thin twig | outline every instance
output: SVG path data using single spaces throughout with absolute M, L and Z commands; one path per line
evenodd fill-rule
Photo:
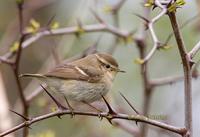
M 121 27 L 119 25 L 119 11 L 125 2 L 127 0 L 120 0 L 117 4 L 112 7 L 112 11 L 114 26 L 117 28 Z M 116 37 L 115 38 L 113 43 L 108 50 L 108 53 L 113 54 L 116 49 L 118 45 L 119 39 L 120 38 Z
M 162 86 L 174 84 L 180 81 L 184 80 L 184 76 L 167 76 L 169 77 L 160 78 L 152 79 L 150 82 L 153 87 L 157 87 Z M 194 78 L 194 79 L 200 76 L 199 72 L 198 74 L 195 74 L 191 76 Z
M 192 49 L 188 54 L 188 56 L 191 58 L 189 59 L 193 59 L 193 58 L 197 53 L 200 49 L 200 40 Z
M 155 0 L 155 2 L 156 6 L 160 7 L 162 10 L 160 13 L 151 20 L 149 21 L 147 25 L 148 25 L 149 30 L 154 43 L 153 46 L 153 47 L 146 57 L 142 60 L 145 62 L 148 61 L 153 55 L 158 47 L 160 46 L 160 43 L 158 39 L 154 30 L 153 25 L 163 16 L 167 13 L 167 8 L 164 7 L 159 1 L 160 0 Z
M 179 29 L 181 30 L 182 29 L 187 25 L 196 19 L 199 15 L 199 12 L 198 14 L 188 19 L 182 24 L 180 25 Z M 164 45 L 167 45 L 172 37 L 174 36 L 174 34 L 172 31 L 168 36 L 164 43 Z
M 2 57 L 0 57 L 0 64 L 1 62 L 6 64 L 10 65 L 14 64 L 12 63 L 14 62 L 8 59 L 6 59 Z
M 75 34 L 79 32 L 80 30 L 76 27 L 78 26 L 74 26 L 72 27 L 66 27 L 62 28 L 54 29 L 50 31 L 48 30 L 44 30 L 33 35 L 29 38 L 22 42 L 22 48 L 26 48 L 41 38 L 45 36 L 60 35 L 64 35 Z M 85 33 L 102 32 L 107 32 L 112 34 L 116 36 L 126 38 L 126 37 L 130 36 L 130 32 L 123 30 L 121 30 L 111 25 L 106 25 L 102 23 L 98 23 L 98 24 L 85 25 L 81 26 Z M 0 57 L 6 59 L 10 58 L 13 54 L 12 52 L 9 52 Z M 132 39 L 134 39 L 133 36 Z
M 16 52 L 16 57 L 15 61 L 13 65 L 11 65 L 13 70 L 17 85 L 20 99 L 21 99 L 23 107 L 23 115 L 24 117 L 28 117 L 28 105 L 25 98 L 21 84 L 18 76 L 19 74 L 19 68 L 20 60 L 22 52 L 23 47 L 22 46 L 23 43 L 25 39 L 26 35 L 24 34 L 23 33 L 23 21 L 24 23 L 23 14 L 23 6 L 24 2 L 23 0 L 17 3 L 19 15 L 19 23 L 20 35 L 19 46 Z M 28 135 L 28 128 L 24 128 L 23 133 L 23 137 L 27 137 Z
M 148 62 L 145 62 L 141 64 L 140 69 L 141 76 L 142 80 L 143 88 L 143 97 L 144 95 L 143 104 L 143 109 L 142 111 L 143 115 L 147 115 L 149 111 L 150 107 L 151 95 L 153 88 L 152 90 L 151 86 L 149 82 L 148 67 Z M 146 42 L 147 32 L 145 31 L 146 29 L 146 24 L 144 24 L 140 27 L 139 36 L 138 35 L 139 39 L 140 40 L 136 40 L 137 48 L 138 46 L 139 54 L 141 59 L 144 59 L 145 57 L 147 47 Z M 140 130 L 141 137 L 145 137 L 147 133 L 147 126 L 146 124 L 142 124 Z M 146 22 L 149 23 L 150 9 L 144 7 L 144 19 L 146 19 Z M 143 1 L 146 3 L 147 0 Z

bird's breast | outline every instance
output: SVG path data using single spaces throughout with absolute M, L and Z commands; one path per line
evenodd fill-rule
M 69 99 L 77 101 L 82 101 L 89 102 L 87 103 L 93 102 L 102 98 L 102 95 L 106 95 L 106 93 L 110 90 L 111 86 L 109 82 L 109 84 L 104 81 L 101 81 L 97 83 L 92 83 L 85 81 L 70 80 L 66 81 L 66 79 L 60 87 L 59 90 L 62 93 Z

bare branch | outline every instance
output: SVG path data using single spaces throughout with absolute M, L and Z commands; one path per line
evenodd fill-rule
M 175 84 L 176 83 L 184 80 L 184 76 L 167 76 L 169 77 L 160 78 L 152 79 L 150 82 L 153 87 L 163 86 L 168 85 Z M 199 72 L 198 74 L 194 73 L 195 70 L 193 70 L 194 75 L 193 73 L 192 76 L 194 78 L 196 78 L 200 76 Z
M 127 0 L 121 0 L 113 6 L 112 9 L 113 14 L 117 14 L 118 10 L 119 11 L 126 1 Z
M 152 90 L 151 86 L 149 82 L 148 67 L 148 62 L 147 62 L 140 64 L 140 71 L 142 80 L 143 88 L 143 94 L 144 98 L 143 103 L 143 109 L 142 111 L 143 115 L 147 115 L 149 111 L 150 107 L 151 97 L 152 93 L 151 95 L 153 88 Z M 138 40 L 136 40 L 136 43 L 139 51 L 140 57 L 141 59 L 145 58 L 146 51 L 147 47 L 146 40 L 147 39 L 146 24 L 144 24 L 140 27 L 139 32 Z M 149 23 L 150 9 L 145 7 L 144 8 L 144 19 L 146 19 L 146 23 L 148 24 Z M 140 130 L 141 137 L 145 137 L 147 133 L 147 126 L 146 124 L 142 124 Z M 143 0 L 145 1 L 147 0 Z
M 22 42 L 22 48 L 26 48 L 27 47 L 31 44 L 43 37 L 45 36 L 58 35 L 64 35 L 75 34 L 79 32 L 79 28 L 78 30 L 77 26 L 72 26 L 74 27 L 69 27 L 54 29 L 50 31 L 48 30 L 44 30 L 33 35 L 29 38 Z M 83 24 L 82 28 L 86 33 L 99 32 L 106 32 L 110 33 L 119 37 L 123 37 L 124 38 L 130 36 L 130 32 L 123 30 L 121 30 L 117 28 L 107 24 L 108 25 L 103 24 L 99 23 L 101 24 L 84 25 Z M 7 52 L 9 53 L 4 54 L 1 58 L 7 59 L 9 58 L 14 54 L 11 52 Z
M 170 77 L 159 78 L 151 80 L 151 82 L 150 82 L 152 86 L 156 87 L 161 86 L 168 85 L 169 84 L 173 84 L 177 82 L 182 81 L 184 78 L 184 76 L 168 76 Z
M 188 19 L 182 24 L 181 24 L 179 28 L 180 30 L 184 28 L 184 27 L 196 19 L 199 15 L 199 13 L 196 15 L 195 15 L 192 17 Z M 173 35 L 174 37 L 174 33 L 172 31 L 168 36 L 164 43 L 164 45 L 167 45 L 172 37 Z
M 154 24 L 163 16 L 167 13 L 167 8 L 164 7 L 159 1 L 160 0 L 155 0 L 155 5 L 161 8 L 162 9 L 161 13 L 160 13 L 151 20 L 149 21 L 148 26 L 150 33 L 154 43 L 153 46 L 153 47 L 146 57 L 142 60 L 145 62 L 148 61 L 153 55 L 158 47 L 160 46 L 160 43 L 156 35 L 154 30 L 153 25 Z
M 17 1 L 18 13 L 19 19 L 19 23 L 20 35 L 19 46 L 16 52 L 16 56 L 15 60 L 13 64 L 11 64 L 11 66 L 13 70 L 17 85 L 18 89 L 19 96 L 22 102 L 23 110 L 23 116 L 16 112 L 12 111 L 13 112 L 18 115 L 23 117 L 24 118 L 28 117 L 28 107 L 29 107 L 27 102 L 26 101 L 23 91 L 18 75 L 19 75 L 19 67 L 22 51 L 23 48 L 22 45 L 25 39 L 26 35 L 27 34 L 23 34 L 23 25 L 24 21 L 23 14 L 23 7 L 24 1 L 22 0 L 21 1 Z M 28 135 L 28 128 L 24 128 L 23 133 L 23 137 L 27 137 Z
M 192 137 L 192 96 L 191 81 L 192 77 L 190 59 L 186 51 L 181 34 L 179 30 L 179 27 L 177 21 L 176 16 L 174 12 L 171 12 L 168 14 L 170 19 L 171 23 L 174 33 L 178 47 L 180 55 L 182 60 L 184 73 L 184 88 L 185 104 L 185 125 L 186 127 L 189 131 L 190 136 Z
M 107 118 L 105 119 L 112 117 L 112 119 L 122 119 L 132 121 L 142 122 L 145 123 L 158 127 L 162 128 L 167 130 L 178 134 L 183 136 L 184 135 L 188 132 L 187 131 L 186 129 L 181 127 L 177 127 L 170 125 L 154 120 L 148 118 L 144 116 L 138 115 L 128 115 L 120 113 L 118 113 L 114 115 L 108 115 L 108 113 L 102 113 L 100 114 L 103 118 Z M 33 118 L 22 123 L 0 134 L 1 137 L 5 136 L 22 128 L 31 126 L 34 123 L 36 123 L 43 120 L 60 115 L 71 115 L 72 112 L 70 110 L 61 110 L 63 111 L 58 110 L 58 111 L 53 112 L 43 115 Z M 73 111 L 73 112 L 75 115 L 90 116 L 95 117 L 99 117 L 99 114 L 100 113 L 90 112 L 85 112 L 77 111 Z
M 13 61 L 12 61 L 8 59 L 6 59 L 2 57 L 0 57 L 0 64 L 1 62 L 9 65 L 13 65 Z

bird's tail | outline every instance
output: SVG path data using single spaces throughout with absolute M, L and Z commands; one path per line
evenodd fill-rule
M 19 76 L 20 78 L 25 77 L 38 78 L 45 78 L 45 76 L 41 74 L 32 74 L 27 73 L 23 74 L 20 74 Z

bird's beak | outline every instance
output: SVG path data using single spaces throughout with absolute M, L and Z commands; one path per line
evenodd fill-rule
M 117 69 L 117 72 L 125 73 L 126 71 L 119 69 Z

